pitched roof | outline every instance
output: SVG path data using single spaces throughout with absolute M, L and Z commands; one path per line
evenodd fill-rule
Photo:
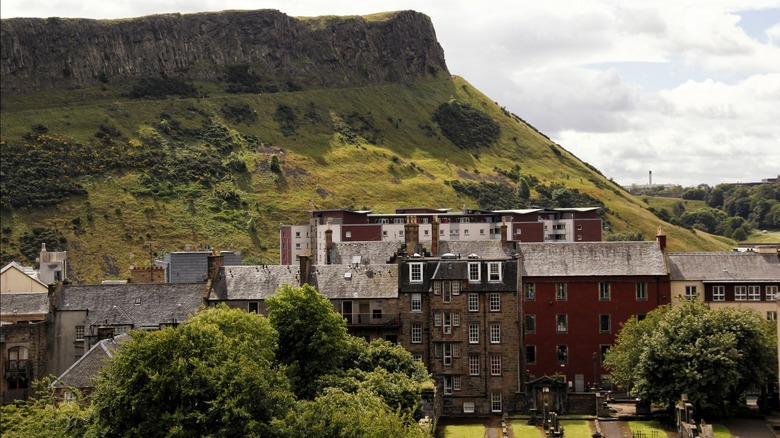
M 772 254 L 763 254 L 748 252 L 713 252 L 709 253 L 669 253 L 669 263 L 671 280 L 687 280 L 729 282 L 744 281 L 771 282 L 780 282 L 780 262 L 777 256 Z
M 448 253 L 459 254 L 464 258 L 471 254 L 475 254 L 484 259 L 497 258 L 505 258 L 511 255 L 515 250 L 511 249 L 511 245 L 503 245 L 500 240 L 487 240 L 483 241 L 440 241 L 439 248 L 440 255 Z
M 666 275 L 667 271 L 663 253 L 656 241 L 643 241 L 641 242 L 590 242 L 568 243 L 520 243 L 518 249 L 523 258 L 523 276 L 613 276 Z
M 368 265 L 363 263 L 357 267 L 347 264 L 313 266 L 309 283 L 330 299 L 359 298 L 396 298 L 398 285 L 397 280 L 397 265 L 391 264 Z M 238 266 L 224 267 L 223 273 L 215 283 L 209 296 L 209 301 L 250 300 L 264 300 L 274 295 L 279 287 L 285 284 L 296 286 L 300 284 L 298 266 L 267 265 L 265 266 Z
M 379 241 L 375 242 L 344 242 L 334 243 L 332 258 L 332 264 L 347 264 L 351 263 L 354 256 L 361 256 L 361 263 L 368 264 L 384 264 L 389 262 L 395 254 L 401 244 L 400 242 L 388 241 Z
M 49 302 L 47 293 L 35 292 L 26 292 L 24 293 L 3 293 L 0 302 L 0 315 L 5 316 L 33 315 L 46 314 L 48 311 Z
M 177 284 L 131 284 L 109 285 L 63 285 L 57 304 L 58 311 L 71 310 L 88 310 L 85 325 L 89 326 L 98 324 L 119 325 L 133 324 L 134 328 L 149 327 L 157 327 L 161 324 L 174 321 L 185 321 L 201 307 L 206 283 L 179 283 Z
M 114 338 L 104 339 L 97 343 L 65 371 L 53 382 L 52 386 L 56 388 L 62 388 L 68 386 L 78 388 L 90 388 L 94 386 L 93 380 L 98 377 L 99 373 L 113 356 L 120 343 L 130 339 L 129 335 L 124 334 Z

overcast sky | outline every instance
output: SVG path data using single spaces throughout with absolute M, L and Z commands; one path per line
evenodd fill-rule
M 218 11 L 228 9 L 277 9 L 292 16 L 351 15 L 406 9 L 421 11 L 431 17 L 451 73 L 465 78 L 484 93 L 620 184 L 645 184 L 652 169 L 654 183 L 692 185 L 755 181 L 780 175 L 780 0 L 654 0 L 650 1 L 574 0 L 517 1 L 469 0 L 396 1 L 324 0 L 251 1 L 243 0 L 136 0 L 114 1 L 60 0 L 1 0 L 1 17 L 42 17 L 125 18 L 161 13 Z

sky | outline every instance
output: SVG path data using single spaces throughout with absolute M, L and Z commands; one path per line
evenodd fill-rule
M 277 9 L 291 16 L 358 15 L 397 10 L 413 9 L 431 17 L 451 74 L 461 76 L 496 102 L 525 120 L 556 142 L 622 185 L 647 184 L 652 170 L 652 183 L 690 185 L 760 181 L 780 175 L 780 0 L 547 0 L 543 1 L 473 0 L 327 0 L 154 0 L 97 1 L 79 0 L 3 0 L 0 5 L 0 18 L 32 17 L 128 18 L 163 13 L 186 13 L 228 10 Z

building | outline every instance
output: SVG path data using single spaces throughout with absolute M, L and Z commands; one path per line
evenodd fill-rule
M 523 289 L 522 313 L 524 329 L 523 350 L 528 376 L 531 380 L 543 376 L 560 375 L 576 393 L 585 391 L 594 386 L 599 387 L 609 378 L 602 366 L 604 355 L 613 343 L 622 323 L 635 316 L 640 318 L 659 306 L 670 303 L 670 283 L 665 261 L 665 236 L 659 236 L 659 242 L 600 242 L 578 243 L 531 243 L 518 245 L 522 269 L 520 281 Z
M 672 253 L 668 256 L 671 281 L 672 305 L 683 299 L 695 299 L 704 300 L 711 308 L 730 307 L 752 309 L 762 316 L 772 320 L 777 319 L 777 308 L 776 299 L 780 285 L 780 262 L 776 253 L 744 252 L 714 252 L 710 253 Z
M 423 208 L 398 208 L 394 214 L 375 214 L 368 210 L 354 211 L 341 209 L 312 211 L 309 225 L 280 225 L 280 260 L 283 265 L 294 264 L 297 256 L 311 254 L 315 265 L 329 264 L 326 248 L 336 243 L 382 242 L 405 243 L 405 224 L 412 221 L 419 225 L 418 252 L 426 251 L 431 254 L 438 254 L 438 242 L 455 241 L 501 241 L 506 231 L 505 240 L 511 242 L 585 242 L 602 240 L 602 223 L 598 214 L 600 208 L 562 208 L 556 209 L 538 208 L 522 210 L 506 210 L 490 211 L 465 209 L 455 212 L 445 209 Z
M 207 279 L 208 257 L 214 252 L 211 249 L 206 251 L 189 251 L 165 253 L 162 260 L 155 260 L 155 266 L 163 268 L 164 283 L 192 283 L 205 282 Z M 242 262 L 241 254 L 230 251 L 220 251 L 224 261 L 224 266 L 240 266 Z M 151 276 L 149 282 L 154 282 L 154 273 L 150 271 L 147 275 Z

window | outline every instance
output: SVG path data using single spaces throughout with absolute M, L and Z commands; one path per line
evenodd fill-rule
M 295 232 L 295 236 L 296 238 L 300 238 L 301 236 L 301 232 Z
M 488 268 L 488 281 L 493 282 L 499 282 L 502 280 L 501 263 L 499 262 L 488 262 L 487 266 Z
M 451 317 L 451 313 L 449 312 L 445 312 L 444 314 L 444 318 L 443 333 L 446 334 L 451 334 L 452 330 Z
M 480 343 L 479 342 L 479 325 L 477 324 L 470 324 L 469 327 L 469 343 L 474 344 Z
M 501 341 L 501 337 L 500 324 L 491 324 L 490 329 L 490 342 L 493 343 L 500 343 Z
M 774 285 L 775 286 L 766 286 L 766 291 L 765 289 L 766 297 L 766 301 L 775 301 L 778 290 L 778 286 Z
M 469 293 L 468 298 L 468 308 L 469 312 L 477 312 L 479 309 L 479 303 L 478 294 L 476 293 Z
M 434 315 L 434 326 L 436 327 L 440 327 L 442 323 L 442 316 L 440 312 L 435 312 Z
M 534 301 L 535 299 L 535 284 L 533 283 L 526 283 L 525 286 L 525 300 L 528 301 Z
M 747 299 L 747 290 L 746 286 L 735 286 L 734 290 L 735 296 L 735 300 L 738 301 L 743 301 Z
M 452 294 L 455 295 L 460 295 L 460 286 L 461 286 L 459 281 L 453 281 L 450 283 L 452 290 Z
M 526 355 L 526 362 L 529 364 L 535 364 L 536 362 L 536 346 L 534 345 L 527 345 L 525 349 Z
M 713 286 L 713 298 L 712 296 L 713 301 L 725 301 L 725 286 Z
M 502 394 L 499 392 L 495 392 L 491 393 L 491 412 L 502 412 Z
M 410 269 L 410 282 L 417 283 L 422 282 L 422 272 L 423 268 L 422 263 L 416 262 L 414 263 L 409 263 Z
M 564 301 L 567 300 L 567 296 L 566 285 L 565 283 L 557 283 L 556 286 L 556 300 L 560 301 Z
M 419 293 L 412 293 L 411 296 L 411 311 L 414 312 L 420 312 L 422 311 L 421 300 L 421 294 Z
M 559 345 L 556 347 L 557 359 L 558 364 L 567 364 L 568 362 L 568 349 L 567 345 Z
M 7 385 L 7 389 L 21 389 L 28 388 L 27 369 L 28 356 L 29 352 L 27 348 L 22 346 L 16 346 L 8 349 L 8 360 L 6 363 L 5 377 Z
M 464 235 L 467 236 L 469 235 L 469 229 L 465 229 L 464 231 Z
M 452 356 L 455 357 L 460 357 L 460 344 L 456 343 L 453 343 L 452 346 Z
M 480 368 L 479 363 L 479 355 L 477 354 L 470 354 L 469 357 L 469 375 L 475 376 L 479 375 Z
M 443 364 L 446 365 L 452 365 L 452 345 L 450 344 L 443 344 Z
M 372 312 L 372 319 L 381 319 L 382 317 L 382 310 L 380 309 L 373 309 Z
M 433 282 L 433 291 L 435 295 L 441 295 L 442 287 L 442 282 L 438 281 L 434 281 L 436 282 Z
M 767 311 L 766 316 L 767 314 L 767 320 L 774 321 L 778 320 L 777 319 L 777 312 L 775 311 Z
M 495 376 L 499 376 L 502 374 L 501 367 L 501 356 L 499 355 L 492 355 L 491 358 L 491 375 Z
M 606 356 L 610 348 L 610 345 L 601 345 L 600 348 L 600 354 L 601 362 L 603 363 Z
M 697 287 L 695 286 L 685 286 L 684 298 L 689 299 L 695 298 L 697 295 Z
M 447 394 L 452 394 L 453 390 L 452 385 L 452 377 L 450 376 L 444 376 L 444 393 Z
M 418 353 L 415 353 L 411 356 L 413 356 L 413 360 L 417 362 L 422 362 L 422 354 Z
M 348 239 L 352 237 L 352 235 L 351 231 L 346 231 L 345 236 Z
M 84 338 L 85 330 L 85 326 L 83 325 L 78 325 L 76 326 L 75 327 L 75 338 L 77 341 L 85 339 Z
M 456 327 L 460 326 L 460 313 L 458 312 L 454 312 L 452 315 L 452 325 Z
M 248 302 L 248 306 L 247 309 L 249 313 L 259 313 L 259 302 Z
M 434 345 L 434 357 L 438 358 L 442 356 L 442 344 L 438 343 L 437 343 L 435 344 Z
M 556 316 L 556 329 L 557 333 L 566 333 L 568 329 L 567 319 L 567 315 L 565 314 L 559 314 L 557 315 Z
M 453 390 L 456 391 L 460 391 L 461 389 L 461 376 L 454 376 L 452 377 L 453 381 Z
M 600 284 L 599 282 L 599 300 L 604 301 L 609 301 L 611 298 L 610 288 L 610 284 L 605 282 L 601 282 Z
M 748 300 L 753 301 L 760 301 L 761 297 L 760 290 L 760 286 L 754 285 L 756 286 L 748 286 Z
M 501 310 L 500 301 L 500 294 L 498 293 L 490 293 L 489 300 L 490 307 L 489 307 L 491 312 L 497 312 Z
M 466 413 L 474 413 L 475 411 L 475 403 L 473 402 L 463 402 L 463 412 Z
M 481 277 L 480 266 L 480 262 L 468 262 L 468 276 L 469 282 L 479 282 Z
M 443 302 L 446 303 L 450 303 L 451 301 L 451 291 L 449 287 L 449 286 L 448 282 L 443 289 L 442 294 L 443 292 Z
M 524 320 L 525 318 L 525 332 L 528 333 L 535 333 L 536 331 L 536 322 L 535 315 L 533 314 L 526 314 Z
M 422 343 L 422 325 L 420 324 L 415 323 L 411 325 L 411 342 L 414 343 Z
M 639 301 L 646 301 L 647 299 L 647 283 L 645 282 L 638 282 L 636 285 L 636 300 Z
M 611 331 L 611 315 L 607 314 L 600 315 L 599 329 L 600 333 L 610 333 Z

